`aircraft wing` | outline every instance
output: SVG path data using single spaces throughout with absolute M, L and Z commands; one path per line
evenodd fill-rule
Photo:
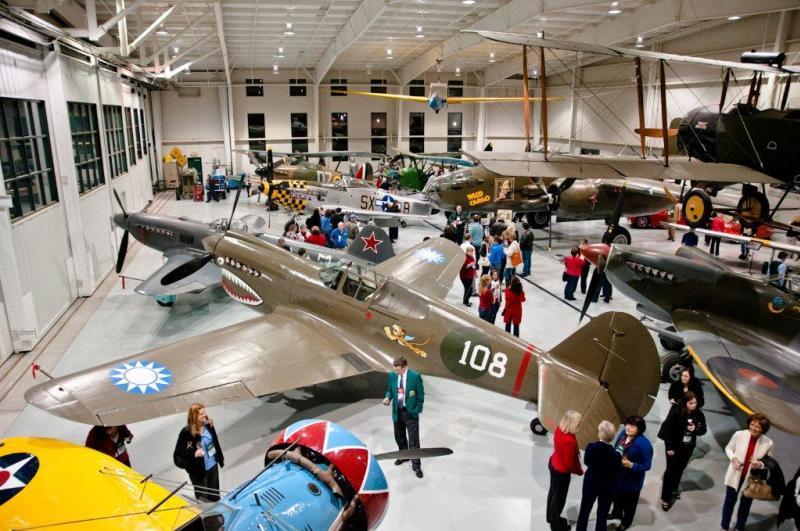
M 781 183 L 777 179 L 740 165 L 723 163 L 705 163 L 682 157 L 671 158 L 669 167 L 665 166 L 661 160 L 633 157 L 549 154 L 547 161 L 542 153 L 464 152 L 467 156 L 479 162 L 488 170 L 501 175 L 526 176 L 534 178 L 581 178 L 604 179 L 639 178 L 654 180 L 666 180 L 689 179 L 703 181 L 726 183 Z
M 621 57 L 637 57 L 654 60 L 664 60 L 670 62 L 683 62 L 701 64 L 725 68 L 732 68 L 776 74 L 787 73 L 800 73 L 800 67 L 790 66 L 776 67 L 764 64 L 745 63 L 674 54 L 655 52 L 637 49 L 600 45 L 582 42 L 542 38 L 530 35 L 478 30 L 462 30 L 467 33 L 476 33 L 489 40 L 511 44 L 580 52 Z
M 171 271 L 202 254 L 199 250 L 184 248 L 175 248 L 165 251 L 164 256 L 167 260 L 163 265 L 135 288 L 135 292 L 148 296 L 173 295 L 201 290 L 220 283 L 220 270 L 214 263 L 210 262 L 196 272 L 176 282 L 166 285 L 161 284 L 162 278 Z
M 752 329 L 746 330 L 713 315 L 689 310 L 677 310 L 672 313 L 672 321 L 677 330 L 683 337 L 687 348 L 697 363 L 713 383 L 727 399 L 747 414 L 756 411 L 768 414 L 774 425 L 792 434 L 800 434 L 800 391 L 795 378 L 800 372 L 796 351 L 760 336 Z
M 375 269 L 378 274 L 398 280 L 414 286 L 418 291 L 443 299 L 448 293 L 460 271 L 465 259 L 465 254 L 458 245 L 451 241 L 441 237 L 434 237 L 415 246 L 379 264 Z
M 447 97 L 446 99 L 448 104 L 484 103 L 503 103 L 524 101 L 525 98 L 521 97 Z M 547 98 L 547 102 L 557 101 L 561 101 L 565 99 L 564 97 L 556 96 L 551 96 Z M 536 102 L 544 99 L 540 97 L 529 97 L 527 100 Z
M 455 157 L 451 157 L 420 153 L 413 153 L 400 151 L 398 154 L 409 159 L 420 160 L 424 160 L 428 161 L 467 167 L 472 167 L 475 165 L 473 161 Z
M 413 96 L 400 94 L 384 93 L 374 93 L 366 91 L 340 90 L 332 90 L 332 93 L 340 94 L 357 95 L 381 98 L 426 103 L 428 102 L 428 98 L 423 96 Z
M 718 237 L 742 243 L 756 242 L 762 246 L 779 250 L 783 250 L 795 254 L 800 254 L 800 246 L 790 244 L 786 242 L 776 241 L 728 233 L 709 230 L 710 229 L 695 228 L 694 231 L 699 234 Z M 692 230 L 688 226 L 675 223 L 668 223 L 667 225 L 681 231 L 687 231 Z
M 79 372 L 56 378 L 33 387 L 24 394 L 28 402 L 55 415 L 86 424 L 119 425 L 186 411 L 190 404 L 196 402 L 212 405 L 243 400 L 356 375 L 379 368 L 359 354 L 364 350 L 350 338 L 343 338 L 334 327 L 299 310 L 278 309 L 273 313 Z
M 429 218 L 430 214 L 425 215 L 419 214 L 408 214 L 400 212 L 391 212 L 379 210 L 361 209 L 352 208 L 338 204 L 334 204 L 328 205 L 324 204 L 319 207 L 324 210 L 330 209 L 334 210 L 340 208 L 344 214 L 354 214 L 360 219 L 396 219 L 419 220 L 424 220 Z

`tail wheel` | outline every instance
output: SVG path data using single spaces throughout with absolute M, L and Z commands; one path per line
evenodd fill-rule
M 547 434 L 547 430 L 538 418 L 534 418 L 530 424 L 530 428 L 533 433 L 540 436 L 543 436 Z
M 688 193 L 683 200 L 682 211 L 688 225 L 693 228 L 705 226 L 710 218 L 712 207 L 710 196 L 703 190 L 695 188 Z
M 531 228 L 541 229 L 547 227 L 550 222 L 550 212 L 530 212 L 526 214 L 527 221 Z
M 630 245 L 632 240 L 630 232 L 622 226 L 617 226 L 612 229 L 610 226 L 609 229 L 603 236 L 602 241 L 608 244 L 619 244 Z
M 688 356 L 681 352 L 670 352 L 662 358 L 662 381 L 666 383 L 672 383 L 680 380 L 680 374 L 686 369 L 692 370 L 692 361 L 690 356 Z
M 769 215 L 769 203 L 767 197 L 761 192 L 752 192 L 740 198 L 737 204 L 737 213 L 749 220 L 767 220 Z

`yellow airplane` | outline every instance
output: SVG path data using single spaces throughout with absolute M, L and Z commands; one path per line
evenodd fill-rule
M 199 508 L 154 482 L 109 456 L 94 450 L 55 439 L 28 437 L 0 438 L 0 529 L 15 531 L 44 528 L 55 531 L 102 531 L 123 530 L 130 531 L 171 530 L 179 528 L 198 514 Z

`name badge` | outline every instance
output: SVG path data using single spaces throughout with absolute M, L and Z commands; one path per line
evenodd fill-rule
M 216 450 L 214 445 L 211 445 L 208 449 L 207 453 L 208 457 L 214 457 L 216 453 Z
M 412 389 L 409 393 L 410 398 L 411 397 L 415 396 L 416 392 L 413 390 Z

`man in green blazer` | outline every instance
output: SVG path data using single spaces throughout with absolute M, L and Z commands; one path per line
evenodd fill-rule
M 424 401 L 424 388 L 422 379 L 419 373 L 407 368 L 408 362 L 404 356 L 399 356 L 393 361 L 394 371 L 388 374 L 387 389 L 383 403 L 388 406 L 391 402 L 395 439 L 400 450 L 420 447 L 419 438 L 419 416 L 422 412 Z M 418 478 L 424 478 L 419 459 L 413 459 L 412 467 Z M 395 461 L 395 466 L 404 463 L 408 459 L 399 459 Z

